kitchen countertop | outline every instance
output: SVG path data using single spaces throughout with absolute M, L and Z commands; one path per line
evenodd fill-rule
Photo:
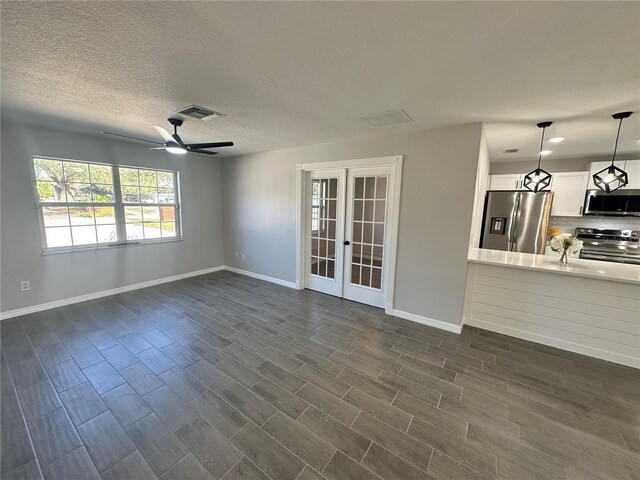
M 627 264 L 581 259 L 570 256 L 568 265 L 562 265 L 558 263 L 559 254 L 536 255 L 532 254 L 475 248 L 470 251 L 468 258 L 468 262 L 517 268 L 601 279 L 627 283 L 640 284 L 640 265 Z

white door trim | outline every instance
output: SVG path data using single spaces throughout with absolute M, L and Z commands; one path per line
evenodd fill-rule
M 307 251 L 305 239 L 306 217 L 302 203 L 306 196 L 306 185 L 303 179 L 306 172 L 311 171 L 377 166 L 390 166 L 394 167 L 392 194 L 389 199 L 392 218 L 389 226 L 390 232 L 388 271 L 385 282 L 386 300 L 385 312 L 389 314 L 393 311 L 399 219 L 402 173 L 403 155 L 392 156 L 300 164 L 296 164 L 296 278 L 295 282 L 296 288 L 300 290 L 306 288 L 304 267 Z

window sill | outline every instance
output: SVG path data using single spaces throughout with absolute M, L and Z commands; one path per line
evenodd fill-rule
M 175 238 L 171 239 L 146 240 L 138 241 L 132 241 L 121 243 L 108 243 L 91 245 L 74 247 L 63 247 L 42 249 L 41 255 L 51 255 L 72 253 L 99 250 L 111 250 L 126 247 L 149 245 L 180 242 L 183 241 L 183 238 Z

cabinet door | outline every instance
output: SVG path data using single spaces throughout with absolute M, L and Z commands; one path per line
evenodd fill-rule
M 619 166 L 627 172 L 628 178 L 629 183 L 623 188 L 630 189 L 640 189 L 640 160 L 628 160 L 625 162 L 620 162 Z M 625 163 L 623 168 L 622 163 Z
M 518 174 L 502 174 L 498 175 L 490 175 L 489 190 L 517 190 L 521 188 L 522 181 L 522 175 Z
M 552 179 L 551 189 L 554 193 L 551 216 L 581 216 L 584 202 L 585 194 L 590 176 L 590 172 L 561 172 L 553 174 Z

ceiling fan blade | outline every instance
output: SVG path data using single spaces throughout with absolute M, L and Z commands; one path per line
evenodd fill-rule
M 106 131 L 101 131 L 101 133 L 108 135 L 113 136 L 130 139 L 134 140 L 153 144 L 162 145 L 162 143 L 161 142 L 153 141 L 135 137 L 115 133 Z
M 215 142 L 211 143 L 204 143 L 188 144 L 184 145 L 190 149 L 199 149 L 214 148 L 229 147 L 234 145 L 234 143 L 232 142 Z
M 212 155 L 217 155 L 217 152 L 213 152 L 202 150 L 193 150 L 189 149 L 188 152 L 191 153 L 199 154 Z
M 166 142 L 175 142 L 175 140 L 171 134 L 166 130 L 164 128 L 157 125 L 153 125 L 153 127 L 156 131 L 165 141 Z

